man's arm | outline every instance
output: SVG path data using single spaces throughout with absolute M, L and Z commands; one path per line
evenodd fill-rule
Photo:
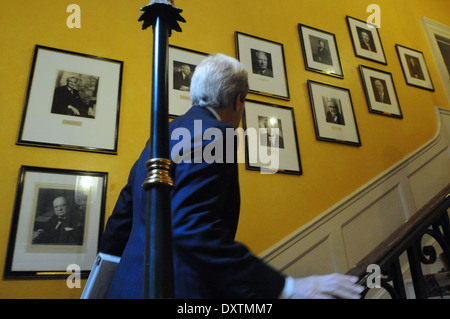
M 103 236 L 102 234 L 100 252 L 116 256 L 121 256 L 127 243 L 131 231 L 133 216 L 133 197 L 132 188 L 136 167 L 136 163 L 131 170 L 127 185 L 122 190 L 116 203 L 114 210 L 109 218 Z

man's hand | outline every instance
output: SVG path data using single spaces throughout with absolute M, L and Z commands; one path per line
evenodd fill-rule
M 71 111 L 75 114 L 73 115 L 80 115 L 80 114 L 79 110 L 71 105 L 68 105 L 68 109 L 73 110 Z
M 364 287 L 360 285 L 356 284 L 358 277 L 335 273 L 327 275 L 319 276 L 312 276 L 301 278 L 290 278 L 291 291 L 286 294 L 285 298 L 290 299 L 334 299 L 338 298 L 347 299 L 359 299 Z
M 35 231 L 34 231 L 32 235 L 32 240 L 34 240 L 38 238 L 44 231 L 43 229 L 39 229 Z

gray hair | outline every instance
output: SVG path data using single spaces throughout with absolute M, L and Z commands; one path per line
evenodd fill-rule
M 208 106 L 215 108 L 224 108 L 233 104 L 238 94 L 240 93 L 242 102 L 245 98 L 249 89 L 248 78 L 248 74 L 243 65 L 237 60 L 223 54 L 211 55 L 204 59 L 196 68 L 191 81 L 190 91 L 190 95 L 192 103 L 203 107 Z

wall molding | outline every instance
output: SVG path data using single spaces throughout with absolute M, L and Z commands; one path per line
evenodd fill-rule
M 437 129 L 433 138 L 421 147 L 404 158 L 337 203 L 326 210 L 314 219 L 289 235 L 273 246 L 258 255 L 272 266 L 291 276 L 304 276 L 325 274 L 333 272 L 344 273 L 365 256 L 391 233 L 442 189 L 450 182 L 450 109 L 434 107 L 437 120 Z

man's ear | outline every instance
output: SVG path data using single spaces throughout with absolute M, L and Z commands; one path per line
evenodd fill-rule
M 240 93 L 238 93 L 234 102 L 234 110 L 236 111 L 240 111 L 241 107 L 242 109 L 244 105 L 244 103 L 241 98 L 242 94 Z

